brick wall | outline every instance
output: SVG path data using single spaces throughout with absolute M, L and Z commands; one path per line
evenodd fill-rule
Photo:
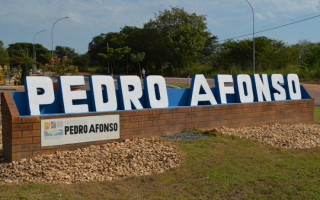
M 41 147 L 40 128 L 41 119 L 48 119 L 74 117 L 92 116 L 114 114 L 120 114 L 120 140 L 135 138 L 149 137 L 177 133 L 184 129 L 188 129 L 197 128 L 206 129 L 223 126 L 232 127 L 240 127 L 251 126 L 275 123 L 313 123 L 314 99 L 289 101 L 242 104 L 234 104 L 210 106 L 188 107 L 184 107 L 161 109 L 154 109 L 97 113 L 78 114 L 66 115 L 57 115 L 30 117 L 20 117 L 17 109 L 11 94 L 7 92 L 1 94 L 2 110 L 2 117 L 3 151 L 6 158 L 10 161 L 17 160 L 43 154 L 53 153 L 59 150 L 74 149 L 94 144 L 102 144 L 110 141 L 103 141 L 47 147 Z

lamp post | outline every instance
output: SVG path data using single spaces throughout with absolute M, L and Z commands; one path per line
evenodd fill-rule
M 64 19 L 70 18 L 68 16 L 67 17 L 63 17 L 56 20 L 53 24 L 51 30 L 51 36 L 52 50 L 52 59 L 53 57 L 53 29 L 56 23 L 61 20 Z
M 253 42 L 253 74 L 255 74 L 255 36 L 254 32 L 255 34 L 254 17 L 254 12 L 253 8 L 251 4 L 248 0 L 245 0 L 249 5 L 251 7 L 253 18 L 253 31 L 252 36 L 253 34 L 252 38 Z
M 47 31 L 45 30 L 40 30 L 42 31 L 38 31 L 37 34 L 36 32 L 33 38 L 33 56 L 35 64 L 34 65 L 34 69 L 36 65 L 36 52 L 34 42 L 37 35 L 42 32 Z

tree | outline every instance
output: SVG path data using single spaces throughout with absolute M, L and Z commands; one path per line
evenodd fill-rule
M 79 71 L 87 71 L 89 66 L 91 62 L 90 57 L 88 53 L 84 53 L 86 54 L 82 54 L 74 58 L 73 59 L 73 64 L 77 66 L 78 66 Z
M 316 43 L 309 46 L 309 48 L 305 53 L 305 54 L 303 58 L 303 65 L 307 70 L 308 68 L 308 73 L 310 76 L 313 71 L 315 78 L 320 79 L 320 43 Z
M 131 50 L 129 47 L 125 46 L 126 47 L 116 48 L 107 48 L 107 52 L 105 53 L 98 53 L 98 56 L 106 63 L 110 62 L 111 66 L 111 72 L 112 76 L 114 74 L 114 70 L 117 65 L 118 67 L 118 63 L 122 61 L 122 60 Z M 109 72 L 109 65 L 108 67 L 108 74 Z M 120 73 L 120 70 L 118 70 L 118 73 Z
M 138 64 L 140 75 L 142 79 L 142 73 L 140 65 L 140 62 L 144 60 L 145 54 L 144 52 L 139 52 L 135 54 L 131 53 L 133 54 L 130 54 L 130 57 L 131 61 Z
M 20 79 L 20 83 L 18 84 L 24 84 L 24 78 L 29 75 L 30 71 L 30 70 L 35 63 L 34 64 L 34 59 L 28 55 L 28 51 L 25 51 L 21 53 L 21 56 L 13 55 L 10 58 L 12 64 L 17 67 L 19 72 L 21 71 Z
M 7 49 L 10 56 L 19 56 L 17 57 L 27 56 L 32 58 L 33 56 L 33 45 L 32 43 L 28 43 L 22 42 L 23 43 L 18 43 L 10 44 L 8 48 Z M 37 62 L 43 64 L 45 64 L 51 56 L 49 50 L 44 47 L 40 44 L 35 44 L 35 49 L 37 53 Z M 16 64 L 14 63 L 9 63 L 13 66 Z
M 9 56 L 8 51 L 4 48 L 3 43 L 0 39 L 0 66 L 2 66 L 2 67 L 7 64 L 9 64 Z
M 78 56 L 80 55 L 74 51 L 76 50 L 74 49 L 69 47 L 63 46 L 56 46 L 54 53 L 54 54 L 60 58 L 64 58 L 62 57 L 67 56 L 68 58 L 68 59 L 72 60 Z
M 92 62 L 93 65 L 103 66 L 105 65 L 105 61 L 106 60 L 102 59 L 101 54 L 105 54 L 107 52 L 108 48 L 112 48 L 114 49 L 128 47 L 126 43 L 126 39 L 127 35 L 124 33 L 110 32 L 106 34 L 101 34 L 98 36 L 94 37 L 92 41 L 89 44 L 89 49 L 88 53 Z
M 159 13 L 155 16 L 155 20 L 151 20 L 144 25 L 144 29 L 153 30 L 154 35 L 157 36 L 157 40 L 161 43 L 160 47 L 166 52 L 162 52 L 162 55 L 164 55 L 164 59 L 161 64 L 169 62 L 175 65 L 175 67 L 179 67 L 182 65 L 187 66 L 188 75 L 189 77 L 189 68 L 191 63 L 196 61 L 204 47 L 210 35 L 207 29 L 205 21 L 206 20 L 205 16 L 201 15 L 199 16 L 194 13 L 190 14 L 186 12 L 183 8 L 172 7 L 171 10 L 165 10 Z

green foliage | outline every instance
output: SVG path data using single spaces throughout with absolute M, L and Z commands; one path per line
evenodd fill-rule
M 115 67 L 117 67 L 119 63 L 121 63 L 125 57 L 126 58 L 128 56 L 131 50 L 128 46 L 124 46 L 126 47 L 114 48 L 107 47 L 106 53 L 98 53 L 97 56 L 105 63 L 107 63 L 107 69 L 108 74 L 114 74 Z M 119 70 L 119 68 L 117 72 L 121 71 Z M 109 68 L 111 65 L 111 69 Z
M 4 65 L 8 65 L 9 63 L 9 56 L 8 52 L 6 48 L 4 48 L 3 43 L 0 39 L 0 64 L 3 68 Z
M 7 50 L 8 50 L 10 57 L 18 56 L 17 57 L 27 56 L 31 58 L 33 58 L 33 45 L 32 43 L 28 43 L 22 42 L 23 43 L 18 43 L 10 44 Z M 34 44 L 35 48 L 37 60 L 37 62 L 43 64 L 47 62 L 47 61 L 51 56 L 49 51 L 44 47 L 40 44 Z M 12 62 L 10 62 L 10 65 L 13 67 L 17 67 L 16 63 Z
M 88 70 L 90 66 L 91 61 L 90 58 L 90 57 L 88 53 L 84 53 L 86 54 L 79 55 L 74 58 L 73 57 L 73 61 L 72 63 L 77 66 L 78 66 L 79 70 L 79 71 L 83 72 L 90 71 Z
M 10 58 L 10 64 L 14 66 L 18 69 L 18 74 L 16 77 L 17 80 L 18 78 L 18 83 L 20 84 L 24 84 L 24 78 L 27 76 L 29 76 L 30 70 L 35 63 L 33 58 L 31 58 L 28 54 L 28 52 L 21 52 L 20 56 L 14 55 L 12 54 Z M 12 70 L 10 69 L 9 69 L 10 71 Z
M 165 10 L 157 14 L 154 19 L 146 23 L 142 29 L 135 27 L 125 26 L 119 33 L 113 32 L 99 35 L 93 38 L 89 45 L 89 53 L 92 65 L 96 65 L 105 66 L 111 59 L 114 64 L 119 66 L 118 73 L 128 72 L 136 73 L 134 65 L 138 64 L 141 70 L 141 64 L 151 74 L 159 74 L 166 75 L 179 74 L 184 68 L 188 69 L 191 64 L 196 62 L 202 55 L 201 53 L 206 45 L 208 53 L 209 45 L 208 41 L 210 34 L 207 30 L 204 16 L 197 16 L 195 13 L 189 14 L 184 9 L 175 7 L 170 10 Z M 117 49 L 126 47 L 130 48 L 130 53 L 134 55 L 144 52 L 144 57 L 141 61 L 137 62 L 133 59 L 128 59 L 128 55 L 121 59 L 113 58 L 109 58 L 102 55 L 103 54 L 107 55 L 108 48 Z
M 315 43 L 317 44 L 309 44 L 309 48 L 305 51 L 304 55 L 302 58 L 302 64 L 301 69 L 308 74 L 308 76 L 312 77 L 315 79 L 316 79 L 320 80 L 320 43 Z
M 145 57 L 145 53 L 143 52 L 139 52 L 135 54 L 131 53 L 130 56 L 130 60 L 133 62 L 138 64 L 140 75 L 142 78 L 142 71 L 140 66 L 140 62 L 141 62 L 143 61 Z
M 320 106 L 316 106 L 314 110 L 314 120 L 315 124 L 319 124 L 320 126 Z
M 63 46 L 56 46 L 54 53 L 56 57 L 62 58 L 67 55 L 68 59 L 72 60 L 78 56 L 80 55 L 74 51 L 76 50 L 74 49 L 69 47 Z
M 151 31 L 155 33 L 154 35 L 160 38 L 160 43 L 159 47 L 164 47 L 161 49 L 157 49 L 162 51 L 161 54 L 165 56 L 161 62 L 156 64 L 156 65 L 160 66 L 166 63 L 170 63 L 175 68 L 187 68 L 187 73 L 189 74 L 190 63 L 197 61 L 200 56 L 200 53 L 203 49 L 206 43 L 209 38 L 210 34 L 207 30 L 205 20 L 206 20 L 205 16 L 198 16 L 194 13 L 190 14 L 188 13 L 182 8 L 173 7 L 171 10 L 165 10 L 157 15 L 155 16 L 155 20 L 151 20 L 144 25 L 144 29 Z

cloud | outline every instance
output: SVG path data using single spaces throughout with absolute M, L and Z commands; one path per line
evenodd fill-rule
M 261 0 L 257 0 L 253 1 L 255 6 L 260 9 L 263 10 L 269 11 L 271 10 L 275 12 L 292 12 L 290 13 L 297 12 L 318 12 L 319 10 L 320 0 L 307 0 L 309 1 L 303 0 L 267 0 L 269 1 Z
M 264 19 L 266 18 L 259 13 L 255 13 L 255 17 L 259 19 Z

